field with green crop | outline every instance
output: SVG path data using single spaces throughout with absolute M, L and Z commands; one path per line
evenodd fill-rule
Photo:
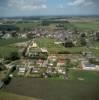
M 7 56 L 12 52 L 17 52 L 19 50 L 15 47 L 11 46 L 2 46 L 4 47 L 0 47 L 0 56 L 1 58 Z
M 72 80 L 79 80 L 80 79 L 87 80 L 90 81 L 88 80 L 97 81 L 95 80 L 99 81 L 99 71 L 91 71 L 77 70 L 70 70 L 69 73 L 69 79 Z
M 95 30 L 93 31 L 99 30 L 99 22 L 93 21 L 95 22 L 85 22 L 81 21 L 83 22 L 76 22 L 66 23 L 65 25 L 65 29 L 76 29 L 82 31 L 90 31 Z
M 58 44 L 58 45 L 53 42 L 57 42 L 56 41 L 55 39 L 47 38 L 39 38 L 35 40 L 37 43 L 39 47 L 43 48 L 44 47 L 48 49 L 48 51 L 52 53 L 63 52 L 68 51 L 66 52 L 75 53 L 82 52 L 84 48 L 83 47 L 79 47 L 65 48 L 62 44 Z
M 38 25 L 41 23 L 37 22 L 30 22 L 26 23 L 22 22 L 24 23 L 16 23 L 15 25 L 21 29 L 19 30 L 30 29 L 34 28 L 41 25 Z
M 66 80 L 57 80 L 41 79 L 25 78 L 17 78 L 13 79 L 9 85 L 2 90 L 5 91 L 13 93 L 20 95 L 28 96 L 31 97 L 38 98 L 42 100 L 99 100 L 99 81 L 80 81 L 76 80 L 72 81 Z
M 92 30 L 96 30 L 94 31 L 99 30 L 99 22 L 73 22 L 72 25 L 79 30 L 90 30 L 88 31 Z

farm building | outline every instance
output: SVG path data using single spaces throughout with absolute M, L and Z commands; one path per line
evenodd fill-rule
M 0 90 L 3 86 L 4 84 L 4 82 L 0 80 Z
M 99 65 L 92 64 L 86 61 L 82 61 L 81 64 L 82 69 L 85 70 L 99 70 Z

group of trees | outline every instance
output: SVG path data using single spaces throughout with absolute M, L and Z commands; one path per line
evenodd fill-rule
M 3 59 L 12 61 L 20 59 L 20 56 L 18 52 L 11 52 L 11 53 Z
M 86 46 L 87 44 L 86 38 L 87 38 L 86 34 L 84 33 L 83 32 L 80 36 L 80 45 L 82 46 Z
M 87 40 L 85 39 L 88 39 L 85 33 L 83 33 L 78 37 L 80 38 L 76 41 L 78 41 L 78 45 L 81 46 L 86 46 L 87 44 Z M 66 47 L 75 47 L 75 43 L 74 45 L 73 41 L 69 40 L 70 39 L 65 38 L 64 45 Z

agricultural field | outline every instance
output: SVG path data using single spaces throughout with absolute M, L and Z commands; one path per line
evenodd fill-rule
M 0 91 L 0 100 L 41 100 L 39 99 L 34 98 L 23 96 L 17 95 L 12 93 L 8 93 L 6 92 Z
M 59 80 L 40 79 L 26 78 L 14 78 L 8 86 L 3 89 L 2 90 L 2 91 L 7 92 L 14 93 L 18 95 L 21 95 L 31 97 L 38 98 L 42 100 L 99 100 L 99 89 L 97 88 L 99 85 L 99 79 L 98 81 L 94 80 L 96 81 L 87 80 L 85 81 L 71 80 L 73 81 Z
M 30 29 L 34 28 L 38 26 L 40 26 L 40 22 L 30 22 L 26 23 L 22 22 L 24 23 L 16 23 L 15 25 L 20 28 L 21 32 L 22 31 L 25 29 Z
M 79 47 L 65 48 L 62 44 L 58 44 L 58 45 L 53 42 L 57 42 L 56 41 L 55 39 L 47 38 L 39 38 L 35 40 L 37 42 L 38 46 L 42 48 L 45 47 L 49 50 L 48 51 L 52 53 L 65 52 L 76 53 L 81 52 L 85 49 L 83 47 Z
M 99 29 L 99 22 L 94 21 L 92 22 L 85 22 L 81 21 L 83 22 L 74 22 L 66 23 L 65 25 L 65 29 L 76 29 L 80 31 L 98 31 Z
M 0 57 L 2 58 L 9 55 L 11 52 L 17 52 L 19 50 L 15 47 L 11 46 L 4 46 L 0 47 Z
M 84 80 L 88 80 L 89 81 L 90 80 L 95 81 L 99 81 L 99 71 L 89 71 L 79 70 L 75 70 L 71 69 L 69 72 L 69 79 L 72 80 L 81 80 L 79 79 Z
M 81 31 L 86 30 L 90 30 L 88 31 L 92 30 L 96 30 L 94 31 L 99 30 L 99 22 L 75 22 L 71 24 L 73 25 L 73 26 L 79 30 L 83 30 Z

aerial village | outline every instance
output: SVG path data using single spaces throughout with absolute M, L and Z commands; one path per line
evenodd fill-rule
M 73 29 L 64 29 L 64 24 L 56 24 L 55 23 L 54 28 L 49 26 L 47 28 L 44 26 L 41 28 L 32 28 L 31 30 L 22 32 L 22 33 L 18 31 L 1 31 L 0 34 L 0 39 L 3 40 L 7 40 L 15 38 L 20 39 L 26 39 L 26 40 L 22 42 L 14 43 L 13 44 L 14 47 L 18 48 L 18 53 L 20 56 L 19 58 L 13 55 L 9 55 L 12 57 L 10 61 L 8 60 L 6 56 L 6 60 L 2 58 L 0 60 L 0 69 L 3 70 L 4 75 L 6 72 L 8 77 L 9 75 L 11 78 L 16 77 L 36 78 L 40 78 L 63 79 L 69 79 L 69 70 L 73 69 L 74 70 L 84 70 L 99 71 L 99 60 L 96 56 L 90 49 L 94 49 L 93 48 L 98 50 L 99 48 L 95 47 L 92 46 L 91 41 L 95 41 L 99 39 L 99 32 L 97 31 L 90 32 L 90 36 L 87 31 L 84 32 L 75 30 Z M 75 49 L 76 47 L 76 52 L 72 52 L 74 53 L 70 52 Z M 79 78 L 79 80 L 84 80 L 83 78 Z M 79 49 L 80 48 L 83 50 L 79 51 Z M 39 41 L 39 42 L 37 41 L 38 39 Z M 51 45 L 50 43 L 51 41 Z

